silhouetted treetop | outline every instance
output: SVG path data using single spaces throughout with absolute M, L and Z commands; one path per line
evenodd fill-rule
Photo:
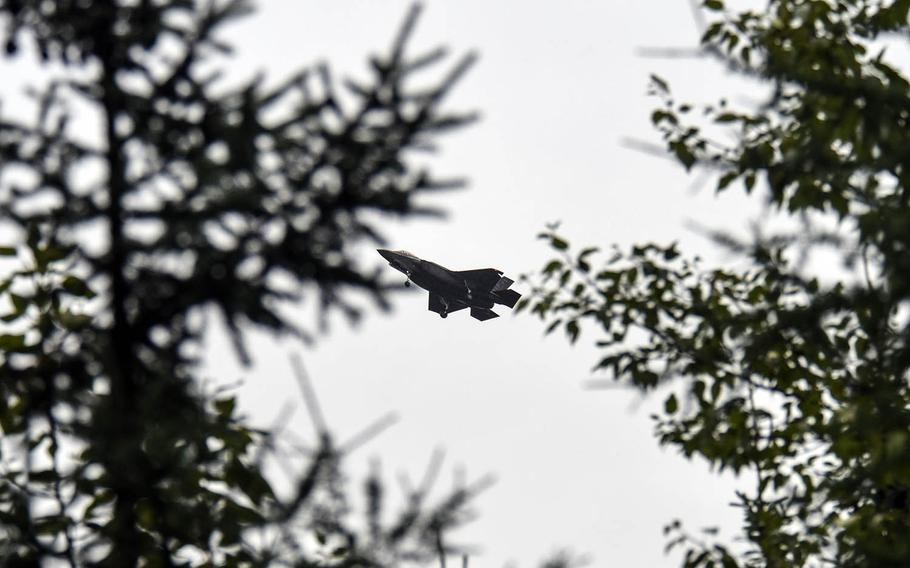
M 554 225 L 541 234 L 557 255 L 538 274 L 531 299 L 523 304 L 547 323 L 549 332 L 561 328 L 572 342 L 591 331 L 602 353 L 595 369 L 647 393 L 661 388 L 665 405 L 654 417 L 658 441 L 720 469 L 751 475 L 755 485 L 735 495 L 742 514 L 742 551 L 691 535 L 677 521 L 668 525 L 669 547 L 685 546 L 684 567 L 786 566 L 895 567 L 910 564 L 910 306 L 910 146 L 910 87 L 905 68 L 887 44 L 907 39 L 910 2 L 859 0 L 772 0 L 761 10 L 729 8 L 721 0 L 704 0 L 708 21 L 701 39 L 701 54 L 718 60 L 735 75 L 757 81 L 759 102 L 734 104 L 720 94 L 709 105 L 680 101 L 666 80 L 652 76 L 651 92 L 662 101 L 651 117 L 673 157 L 687 169 L 703 167 L 715 172 L 717 192 L 740 189 L 765 201 L 768 216 L 755 224 L 747 238 L 711 230 L 714 241 L 736 261 L 711 268 L 674 244 L 646 243 L 601 254 L 596 246 L 574 250 Z
M 406 151 L 425 148 L 442 131 L 471 121 L 471 115 L 442 112 L 440 101 L 474 59 L 466 56 L 432 88 L 408 88 L 410 76 L 445 57 L 441 49 L 419 58 L 408 58 L 403 51 L 418 12 L 413 10 L 388 55 L 373 58 L 370 80 L 347 83 L 348 96 L 340 95 L 327 65 L 303 70 L 277 86 L 265 88 L 261 76 L 227 89 L 207 59 L 227 49 L 215 34 L 221 25 L 250 11 L 250 3 L 238 0 L 222 2 L 143 2 L 125 3 L 25 2 L 6 5 L 10 42 L 34 41 L 42 57 L 73 65 L 89 65 L 90 79 L 58 76 L 40 96 L 40 117 L 35 125 L 7 117 L 0 125 L 4 169 L 14 164 L 31 171 L 35 183 L 3 198 L 4 218 L 23 228 L 35 222 L 49 225 L 63 244 L 78 243 L 69 231 L 98 220 L 110 221 L 111 250 L 99 255 L 78 246 L 78 253 L 96 275 L 114 260 L 122 261 L 123 299 L 132 332 L 139 336 L 200 304 L 218 305 L 239 341 L 239 322 L 246 321 L 279 332 L 302 332 L 278 312 L 278 302 L 299 297 L 301 283 L 317 283 L 320 302 L 325 308 L 336 306 L 352 317 L 358 313 L 341 292 L 346 286 L 369 290 L 381 304 L 383 292 L 375 275 L 356 265 L 349 249 L 360 238 L 381 242 L 379 230 L 362 215 L 367 211 L 407 214 L 431 213 L 413 201 L 417 193 L 459 185 L 407 164 Z M 105 126 L 106 138 L 92 145 L 71 134 L 72 99 L 90 103 Z M 75 187 L 73 171 L 98 158 L 109 163 L 108 178 L 86 187 Z M 23 211 L 18 206 L 25 196 L 46 195 L 56 206 Z M 167 258 L 180 258 L 179 269 L 165 267 Z M 274 281 L 279 274 L 292 285 L 280 286 Z
M 202 387 L 196 365 L 208 307 L 219 309 L 244 360 L 242 332 L 247 325 L 304 336 L 306 331 L 280 313 L 281 305 L 312 295 L 323 313 L 335 308 L 356 319 L 348 290 L 366 291 L 383 307 L 385 290 L 374 273 L 356 263 L 353 251 L 359 242 L 383 242 L 376 212 L 410 217 L 434 213 L 414 200 L 419 194 L 460 185 L 437 177 L 411 153 L 431 148 L 440 134 L 471 121 L 473 115 L 444 110 L 443 99 L 474 59 L 468 54 L 438 76 L 413 84 L 413 78 L 439 66 L 447 53 L 440 48 L 414 58 L 405 49 L 420 9 L 411 9 L 389 52 L 372 58 L 368 78 L 339 85 L 326 64 L 304 69 L 271 87 L 260 76 L 238 83 L 225 81 L 213 58 L 229 51 L 216 32 L 226 23 L 251 11 L 249 1 L 0 1 L 0 27 L 8 56 L 38 54 L 40 85 L 31 90 L 37 109 L 34 119 L 4 108 L 0 118 L 0 223 L 18 233 L 22 246 L 0 247 L 0 254 L 22 262 L 0 280 L 4 333 L 0 334 L 0 419 L 5 453 L 0 453 L 0 556 L 29 565 L 56 559 L 72 566 L 275 565 L 313 565 L 318 557 L 305 544 L 315 529 L 339 540 L 330 557 L 340 565 L 373 566 L 428 559 L 454 548 L 437 546 L 434 540 L 464 519 L 460 512 L 477 487 L 463 487 L 433 509 L 416 497 L 394 529 L 385 525 L 377 503 L 368 513 L 371 546 L 353 529 L 339 465 L 344 454 L 322 430 L 290 497 L 278 496 L 266 479 L 263 461 L 278 442 L 237 415 L 234 398 Z

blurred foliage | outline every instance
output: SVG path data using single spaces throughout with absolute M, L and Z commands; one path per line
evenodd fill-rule
M 736 494 L 736 505 L 743 510 L 743 551 L 714 542 L 713 530 L 701 538 L 685 532 L 678 521 L 668 524 L 669 548 L 684 547 L 684 567 L 785 566 L 896 567 L 910 564 L 910 273 L 910 84 L 891 52 L 906 47 L 910 2 L 903 0 L 772 0 L 760 11 L 727 9 L 721 0 L 703 2 L 707 22 L 701 42 L 703 56 L 717 59 L 733 74 L 754 81 L 760 102 L 735 109 L 726 99 L 702 105 L 675 101 L 668 81 L 652 76 L 651 92 L 663 101 L 651 117 L 672 156 L 687 169 L 702 167 L 717 173 L 717 192 L 739 187 L 765 201 L 776 224 L 756 227 L 751 239 L 714 231 L 715 241 L 732 257 L 722 268 L 708 269 L 674 245 L 645 244 L 626 250 L 575 249 L 552 225 L 541 235 L 557 255 L 533 279 L 534 293 L 520 304 L 573 342 L 590 332 L 603 352 L 596 369 L 643 392 L 661 391 L 664 411 L 654 417 L 659 442 L 708 461 L 714 471 L 731 471 L 755 480 L 751 490 Z M 839 258 L 837 266 L 822 260 L 822 253 Z
M 458 186 L 457 181 L 439 179 L 415 161 L 415 151 L 430 149 L 440 134 L 472 121 L 473 115 L 443 111 L 441 101 L 474 60 L 470 54 L 434 78 L 423 74 L 438 68 L 447 53 L 441 48 L 414 58 L 404 53 L 419 11 L 415 6 L 387 54 L 370 58 L 370 78 L 338 86 L 327 65 L 306 69 L 271 87 L 260 76 L 231 87 L 212 59 L 231 50 L 217 35 L 220 26 L 252 11 L 246 0 L 120 0 L 116 2 L 0 0 L 0 31 L 7 55 L 31 58 L 43 69 L 29 93 L 37 111 L 33 120 L 20 111 L 0 115 L 0 221 L 5 234 L 20 239 L 0 249 L 6 271 L 0 281 L 0 557 L 4 566 L 64 565 L 77 566 L 378 566 L 423 564 L 460 550 L 442 537 L 466 519 L 468 501 L 484 483 L 459 486 L 436 504 L 428 503 L 428 486 L 409 492 L 402 512 L 390 516 L 379 474 L 365 481 L 362 522 L 351 519 L 356 511 L 342 469 L 345 453 L 324 430 L 293 477 L 293 493 L 282 495 L 265 476 L 264 460 L 275 454 L 279 438 L 248 426 L 230 395 L 203 387 L 196 367 L 209 309 L 220 311 L 241 357 L 248 361 L 242 333 L 249 326 L 304 337 L 309 333 L 280 313 L 282 305 L 312 295 L 324 314 L 333 309 L 357 318 L 350 290 L 366 292 L 383 308 L 386 290 L 374 273 L 356 264 L 351 248 L 360 241 L 381 242 L 376 213 L 412 216 L 435 213 L 414 200 L 418 194 Z

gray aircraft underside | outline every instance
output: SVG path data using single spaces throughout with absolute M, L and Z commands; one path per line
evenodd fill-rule
M 453 271 L 433 262 L 421 259 L 406 251 L 394 251 L 383 249 L 377 249 L 390 265 L 407 276 L 406 286 L 413 283 L 429 292 L 428 310 L 438 313 L 444 319 L 449 313 L 470 307 L 472 317 L 484 321 L 499 316 L 491 308 L 496 304 L 513 308 L 522 294 L 508 288 L 514 283 L 499 270 L 491 268 L 462 271 Z

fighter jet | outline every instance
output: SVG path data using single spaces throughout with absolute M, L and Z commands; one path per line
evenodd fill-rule
M 453 271 L 433 262 L 421 259 L 405 250 L 394 251 L 383 249 L 376 249 L 391 265 L 407 276 L 406 287 L 412 282 L 429 292 L 429 310 L 438 313 L 442 318 L 446 318 L 448 314 L 469 307 L 473 318 L 483 321 L 499 316 L 490 309 L 497 303 L 512 308 L 521 296 L 518 292 L 508 289 L 514 281 L 502 275 L 502 271 L 491 268 L 462 271 Z

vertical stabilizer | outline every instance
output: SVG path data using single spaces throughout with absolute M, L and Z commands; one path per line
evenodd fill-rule
M 515 282 L 508 277 L 502 276 L 497 283 L 493 286 L 492 291 L 496 292 L 506 290 Z

